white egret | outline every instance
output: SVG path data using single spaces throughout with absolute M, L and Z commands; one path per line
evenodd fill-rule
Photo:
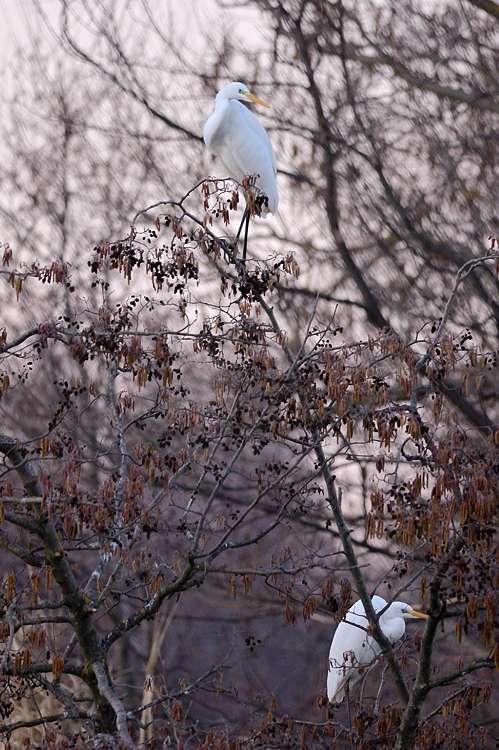
M 327 692 L 329 702 L 338 704 L 342 702 L 346 689 L 354 685 L 361 678 L 363 669 L 370 665 L 381 654 L 381 648 L 372 635 L 368 634 L 369 623 L 362 603 L 359 599 L 349 610 L 337 627 L 330 648 L 327 681 Z M 392 644 L 398 641 L 405 634 L 405 619 L 427 619 L 428 615 L 413 609 L 409 604 L 397 601 L 391 603 L 379 618 L 380 629 Z M 387 607 L 387 603 L 381 596 L 373 596 L 371 602 L 376 613 Z
M 241 184 L 244 176 L 257 175 L 256 185 L 267 198 L 267 211 L 276 214 L 279 198 L 277 187 L 275 158 L 269 136 L 257 117 L 240 102 L 244 101 L 263 106 L 269 106 L 249 91 L 247 86 L 240 82 L 232 82 L 221 89 L 215 97 L 215 109 L 206 122 L 203 131 L 204 142 L 211 152 L 219 156 L 229 176 Z

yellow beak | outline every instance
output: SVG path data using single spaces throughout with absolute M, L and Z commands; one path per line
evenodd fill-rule
M 411 608 L 411 609 L 408 614 L 413 618 L 418 619 L 426 620 L 430 617 L 426 614 L 417 610 Z
M 262 106 L 267 108 L 271 106 L 270 105 L 253 94 L 251 93 L 247 93 L 245 99 L 246 97 L 246 100 L 254 104 Z

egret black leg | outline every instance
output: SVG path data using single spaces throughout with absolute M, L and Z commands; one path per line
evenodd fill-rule
M 349 680 L 347 680 L 345 687 L 345 691 L 347 703 L 348 712 L 348 716 L 349 728 L 351 732 L 352 726 L 351 715 L 350 694 L 349 684 Z
M 238 243 L 242 229 L 245 223 L 247 215 L 250 213 L 246 207 L 236 236 L 235 245 Z
M 242 260 L 244 266 L 246 262 L 248 234 L 250 218 L 250 213 L 248 209 L 246 211 L 246 219 L 244 239 L 243 248 L 243 253 Z

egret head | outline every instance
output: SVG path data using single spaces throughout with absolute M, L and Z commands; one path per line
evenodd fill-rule
M 266 107 L 270 106 L 252 93 L 250 91 L 247 85 L 241 82 L 233 82 L 223 87 L 218 93 L 216 99 L 217 101 L 224 100 L 230 100 L 234 99 Z
M 406 603 L 396 601 L 391 604 L 387 611 L 388 617 L 401 617 L 405 620 L 417 619 L 428 620 L 428 615 L 415 609 L 410 605 Z

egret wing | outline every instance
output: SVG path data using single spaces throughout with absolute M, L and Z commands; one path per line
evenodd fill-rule
M 329 656 L 329 666 L 327 680 L 327 692 L 329 702 L 339 703 L 343 700 L 345 687 L 347 682 L 354 683 L 360 678 L 361 674 L 360 670 L 372 662 L 379 652 L 379 647 L 372 637 L 367 634 L 368 623 L 362 603 L 358 601 L 350 609 L 344 619 L 339 624 L 336 630 L 331 644 Z
M 258 174 L 257 185 L 269 197 L 269 210 L 273 212 L 277 210 L 278 199 L 274 153 L 267 133 L 256 116 L 238 101 L 231 101 L 227 114 L 212 145 L 221 158 L 233 177 L 240 182 L 244 176 Z

